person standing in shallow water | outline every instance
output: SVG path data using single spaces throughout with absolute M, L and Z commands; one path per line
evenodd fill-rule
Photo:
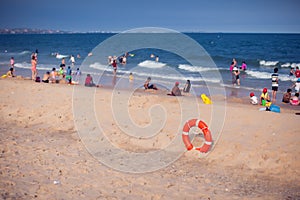
M 233 67 L 237 67 L 237 62 L 235 58 L 233 58 L 232 63 L 233 63 Z
M 240 79 L 239 75 L 240 73 L 237 67 L 235 67 L 233 68 L 232 77 L 232 82 L 235 87 L 236 83 L 239 87 L 240 83 Z
M 14 66 L 15 60 L 14 62 L 14 57 L 11 57 L 10 62 L 11 68 L 14 68 Z
M 235 65 L 234 66 L 234 62 L 232 62 L 229 69 L 230 69 L 230 72 L 232 72 Z
M 70 60 L 72 67 L 76 66 L 75 65 L 75 59 L 74 55 L 71 55 Z
M 117 71 L 117 62 L 114 58 L 112 65 L 114 72 L 113 70 L 114 77 L 116 75 Z
M 155 61 L 158 62 L 159 62 L 159 56 L 156 56 Z
M 66 64 L 65 66 L 65 58 L 62 58 L 60 67 L 65 68 Z
M 278 68 L 274 68 L 274 72 L 271 76 L 272 82 L 272 101 L 273 103 L 276 102 L 276 96 L 278 89 L 279 86 L 278 81 L 279 80 L 278 77 Z
M 35 81 L 37 76 L 37 68 L 36 70 L 37 64 L 37 60 L 35 55 L 32 55 L 31 60 L 31 66 L 32 76 L 32 80 Z
M 247 68 L 246 62 L 244 61 L 243 61 L 241 66 L 240 69 L 245 71 Z

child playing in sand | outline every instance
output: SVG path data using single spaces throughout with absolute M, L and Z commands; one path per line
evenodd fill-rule
M 144 86 L 145 90 L 150 89 L 152 89 L 157 90 L 157 88 L 155 84 L 150 84 L 151 78 L 152 77 L 148 77 L 144 84 Z
M 258 99 L 252 91 L 250 94 L 250 101 L 253 105 L 257 105 L 258 103 Z
M 67 80 L 70 85 L 72 81 L 72 71 L 70 66 L 68 66 L 66 74 L 66 80 Z
M 65 68 L 61 67 L 60 68 L 58 71 L 58 75 L 61 76 L 64 74 L 64 69 Z
M 6 74 L 7 77 L 15 77 L 14 74 L 14 68 L 13 70 L 12 66 Z
M 265 106 L 267 102 L 270 102 L 270 100 L 267 90 L 267 88 L 264 88 L 260 97 L 260 104 L 264 106 Z

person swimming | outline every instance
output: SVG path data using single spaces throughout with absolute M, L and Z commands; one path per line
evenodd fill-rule
M 247 65 L 245 61 L 243 61 L 241 67 L 239 68 L 245 71 L 247 69 Z
M 294 74 L 295 72 L 293 67 L 291 67 L 289 74 L 289 76 L 294 76 Z

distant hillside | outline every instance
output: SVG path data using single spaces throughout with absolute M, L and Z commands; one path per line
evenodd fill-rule
M 70 33 L 70 32 L 58 30 L 50 30 L 40 29 L 24 28 L 15 28 L 11 29 L 0 29 L 0 34 L 55 34 Z

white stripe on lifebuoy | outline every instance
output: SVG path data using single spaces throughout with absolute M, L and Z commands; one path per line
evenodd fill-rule
M 195 126 L 199 127 L 199 124 L 201 120 L 198 119 L 196 122 Z
M 205 141 L 204 143 L 208 145 L 211 145 L 213 143 L 211 142 Z
M 182 134 L 187 135 L 189 135 L 189 132 L 182 132 Z
M 188 120 L 187 124 L 188 122 L 189 131 L 191 127 Z

